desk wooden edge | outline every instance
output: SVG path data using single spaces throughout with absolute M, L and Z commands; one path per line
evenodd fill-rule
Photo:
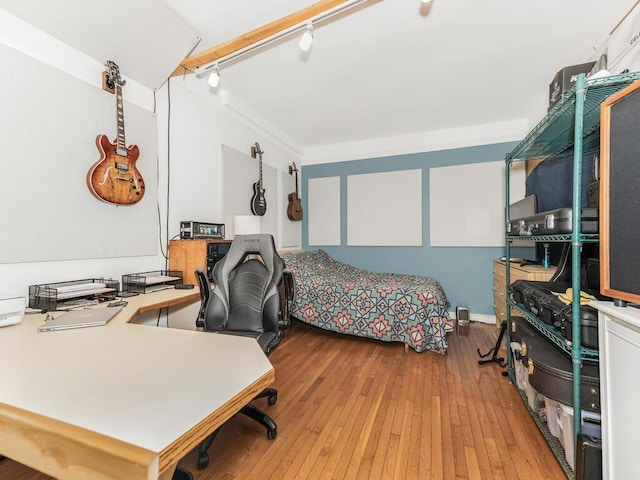
M 174 298 L 165 299 L 144 305 L 141 305 L 131 316 L 127 322 L 129 322 L 137 315 L 160 309 L 184 304 L 200 300 L 200 295 L 199 290 L 195 289 L 195 291 L 185 295 Z
M 0 404 L 0 450 L 10 458 L 56 478 L 129 479 L 144 480 L 158 477 L 159 469 L 158 455 L 145 449 L 69 424 L 1 403 Z
M 194 448 L 200 444 L 203 440 L 237 413 L 255 397 L 260 392 L 271 385 L 275 380 L 275 372 L 273 366 L 269 371 L 235 396 L 192 428 L 162 451 L 160 455 L 160 473 L 163 474 L 167 471 L 173 471 L 178 461 L 186 455 Z

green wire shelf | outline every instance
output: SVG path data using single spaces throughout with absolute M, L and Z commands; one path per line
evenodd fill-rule
M 563 97 L 514 149 L 506 156 L 507 160 L 524 160 L 542 158 L 561 153 L 572 147 L 574 143 L 575 113 L 576 105 L 575 85 Z M 583 149 L 586 153 L 596 148 L 599 144 L 600 104 L 611 95 L 624 88 L 640 78 L 640 72 L 627 73 L 591 80 L 587 79 L 587 86 L 583 117 Z
M 524 306 L 509 299 L 508 302 L 511 307 L 516 309 L 521 315 L 524 318 L 545 336 L 570 356 L 572 352 L 572 343 L 564 338 L 556 327 L 547 324 L 527 310 Z M 581 347 L 580 350 L 580 359 L 590 361 L 598 361 L 599 357 L 599 352 L 598 350 Z
M 512 242 L 524 241 L 547 242 L 570 242 L 572 238 L 571 234 L 558 234 L 556 235 L 549 235 L 527 236 L 517 236 L 511 235 L 506 237 L 507 241 Z M 599 234 L 582 234 L 578 237 L 580 242 L 599 242 Z

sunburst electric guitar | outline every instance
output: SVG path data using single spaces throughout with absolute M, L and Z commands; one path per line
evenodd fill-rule
M 113 61 L 107 61 L 106 83 L 110 88 L 115 88 L 117 111 L 117 135 L 114 143 L 110 142 L 107 135 L 99 135 L 96 139 L 96 145 L 100 153 L 100 158 L 90 169 L 86 177 L 86 182 L 91 193 L 104 202 L 117 205 L 131 205 L 140 201 L 144 195 L 145 187 L 143 179 L 135 164 L 139 156 L 139 148 L 135 145 L 126 146 L 125 133 L 122 88 L 126 81 L 121 79 L 118 66 Z
M 251 147 L 251 154 L 253 158 L 259 157 L 259 180 L 253 184 L 253 194 L 250 205 L 253 215 L 262 216 L 266 213 L 267 205 L 265 194 L 265 189 L 263 188 L 262 169 L 262 156 L 264 152 L 260 149 L 260 145 L 256 142 L 254 146 Z

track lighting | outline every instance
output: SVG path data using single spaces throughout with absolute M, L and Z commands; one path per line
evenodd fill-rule
M 209 77 L 208 82 L 208 83 L 212 88 L 216 88 L 218 86 L 220 79 L 220 74 L 218 64 L 214 64 L 213 70 Z
M 313 41 L 313 26 L 310 20 L 306 25 L 306 29 L 299 42 L 299 47 L 303 52 L 307 52 L 310 48 Z
M 208 81 L 212 88 L 216 88 L 220 79 L 219 66 L 231 60 L 247 54 L 279 40 L 299 31 L 304 28 L 305 30 L 299 42 L 299 48 L 304 52 L 308 52 L 314 39 L 313 32 L 313 22 L 317 23 L 344 12 L 368 1 L 369 0 L 346 0 L 339 5 L 315 16 L 304 23 L 298 23 L 290 26 L 272 35 L 260 39 L 244 47 L 236 49 L 231 53 L 221 56 L 215 56 L 215 59 L 210 62 L 196 66 L 193 71 L 204 75 L 204 72 L 213 70 L 209 77 Z M 249 36 L 253 32 L 249 32 Z

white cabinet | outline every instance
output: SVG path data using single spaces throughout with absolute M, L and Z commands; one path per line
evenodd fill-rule
M 603 480 L 624 480 L 637 478 L 640 471 L 640 455 L 638 449 L 638 435 L 640 431 L 640 379 L 637 375 L 637 369 L 640 364 L 640 309 L 633 307 L 615 307 L 612 302 L 594 302 L 590 304 L 599 310 L 599 350 L 600 366 L 603 466 Z

